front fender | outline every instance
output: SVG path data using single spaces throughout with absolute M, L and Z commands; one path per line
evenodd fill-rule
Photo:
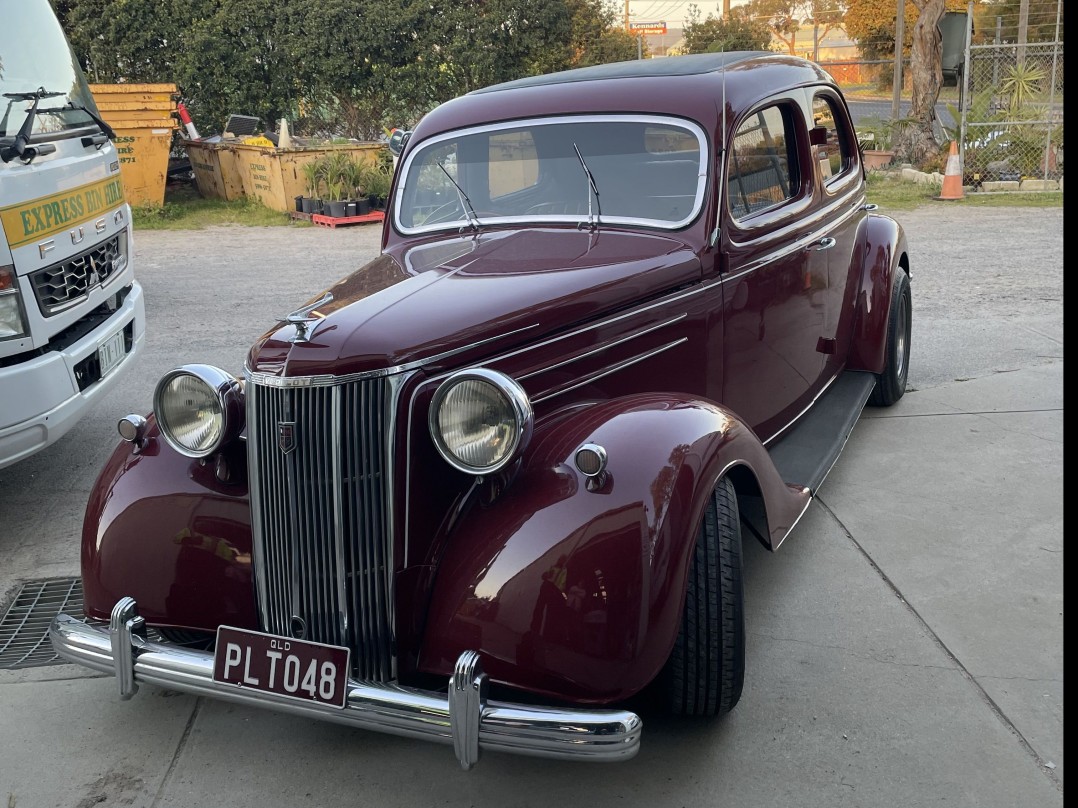
M 84 519 L 82 538 L 82 566 L 85 613 L 90 617 L 107 620 L 115 603 L 124 595 L 135 598 L 141 614 L 149 624 L 211 630 L 222 624 L 258 629 L 251 563 L 252 538 L 243 442 L 236 441 L 219 455 L 231 468 L 233 484 L 220 482 L 214 457 L 205 464 L 178 454 L 160 437 L 155 420 L 150 416 L 143 445 L 137 450 L 130 443 L 121 443 L 108 459 L 91 492 Z
M 704 508 L 719 477 L 739 465 L 753 475 L 766 506 L 771 542 L 776 547 L 808 503 L 808 491 L 783 484 L 758 438 L 742 420 L 715 404 L 680 396 L 653 394 L 627 397 L 576 410 L 539 427 L 515 482 L 490 506 L 473 508 L 455 529 L 439 562 L 419 662 L 421 671 L 447 676 L 462 650 L 478 650 L 492 679 L 524 690 L 579 702 L 603 703 L 621 700 L 641 690 L 659 673 L 669 655 L 679 629 L 691 553 Z M 575 451 L 586 441 L 605 447 L 609 460 L 604 484 L 591 486 L 572 464 Z
M 887 339 L 887 328 L 895 274 L 905 260 L 908 272 L 907 246 L 904 232 L 900 225 L 889 217 L 872 214 L 862 220 L 863 233 L 859 239 L 863 258 L 860 282 L 857 294 L 853 324 L 853 336 L 847 365 L 848 369 L 880 373 L 884 371 Z

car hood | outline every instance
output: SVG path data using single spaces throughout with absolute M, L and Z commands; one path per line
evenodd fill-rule
M 279 323 L 254 345 L 247 360 L 250 370 L 276 376 L 338 375 L 392 369 L 440 361 L 457 364 L 537 338 L 700 279 L 700 262 L 691 248 L 674 237 L 659 234 L 536 228 L 432 239 L 382 255 L 327 290 L 333 298 L 311 311 L 305 339 L 297 340 L 297 326 Z

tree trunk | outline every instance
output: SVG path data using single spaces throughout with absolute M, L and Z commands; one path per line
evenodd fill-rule
M 910 71 L 912 86 L 912 100 L 910 121 L 899 130 L 895 144 L 895 152 L 904 160 L 919 166 L 938 153 L 939 147 L 933 132 L 936 104 L 942 82 L 942 40 L 937 26 L 945 11 L 945 0 L 913 0 L 919 11 L 919 16 L 912 30 L 912 41 Z

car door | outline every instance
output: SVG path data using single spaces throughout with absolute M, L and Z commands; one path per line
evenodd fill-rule
M 831 377 L 841 370 L 849 349 L 855 295 L 860 275 L 861 260 L 856 251 L 858 227 L 864 215 L 864 183 L 853 128 L 844 103 L 832 87 L 818 87 L 809 89 L 813 126 L 809 136 L 812 147 L 814 180 L 821 198 L 821 205 L 818 215 L 820 240 L 811 252 L 811 260 L 821 263 L 813 272 L 826 279 L 826 284 L 819 292 L 824 300 L 824 322 L 821 330 L 819 348 L 825 357 L 826 376 Z
M 726 165 L 720 236 L 723 252 L 723 403 L 749 422 L 762 440 L 767 440 L 796 418 L 823 384 L 825 360 L 817 345 L 826 323 L 827 260 L 816 250 L 825 234 L 812 217 L 819 205 L 810 158 L 804 94 L 794 93 L 761 104 L 740 120 L 730 145 Z

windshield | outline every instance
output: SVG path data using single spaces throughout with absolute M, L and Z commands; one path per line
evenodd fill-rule
M 682 120 L 645 116 L 591 116 L 541 119 L 465 130 L 434 137 L 410 154 L 402 171 L 404 182 L 397 195 L 395 215 L 400 231 L 414 233 L 444 228 L 522 222 L 622 223 L 674 229 L 690 224 L 699 211 L 706 187 L 707 143 L 700 127 Z
M 41 140 L 52 134 L 93 125 L 91 118 L 82 110 L 58 109 L 70 103 L 87 107 L 96 113 L 97 109 L 82 73 L 48 0 L 19 0 L 16 8 L 5 13 L 0 29 L 0 137 L 12 137 L 17 133 L 33 103 L 33 99 L 22 100 L 3 97 L 3 94 L 31 93 L 41 88 L 61 95 L 41 98 L 31 135 L 45 135 L 32 139 Z

